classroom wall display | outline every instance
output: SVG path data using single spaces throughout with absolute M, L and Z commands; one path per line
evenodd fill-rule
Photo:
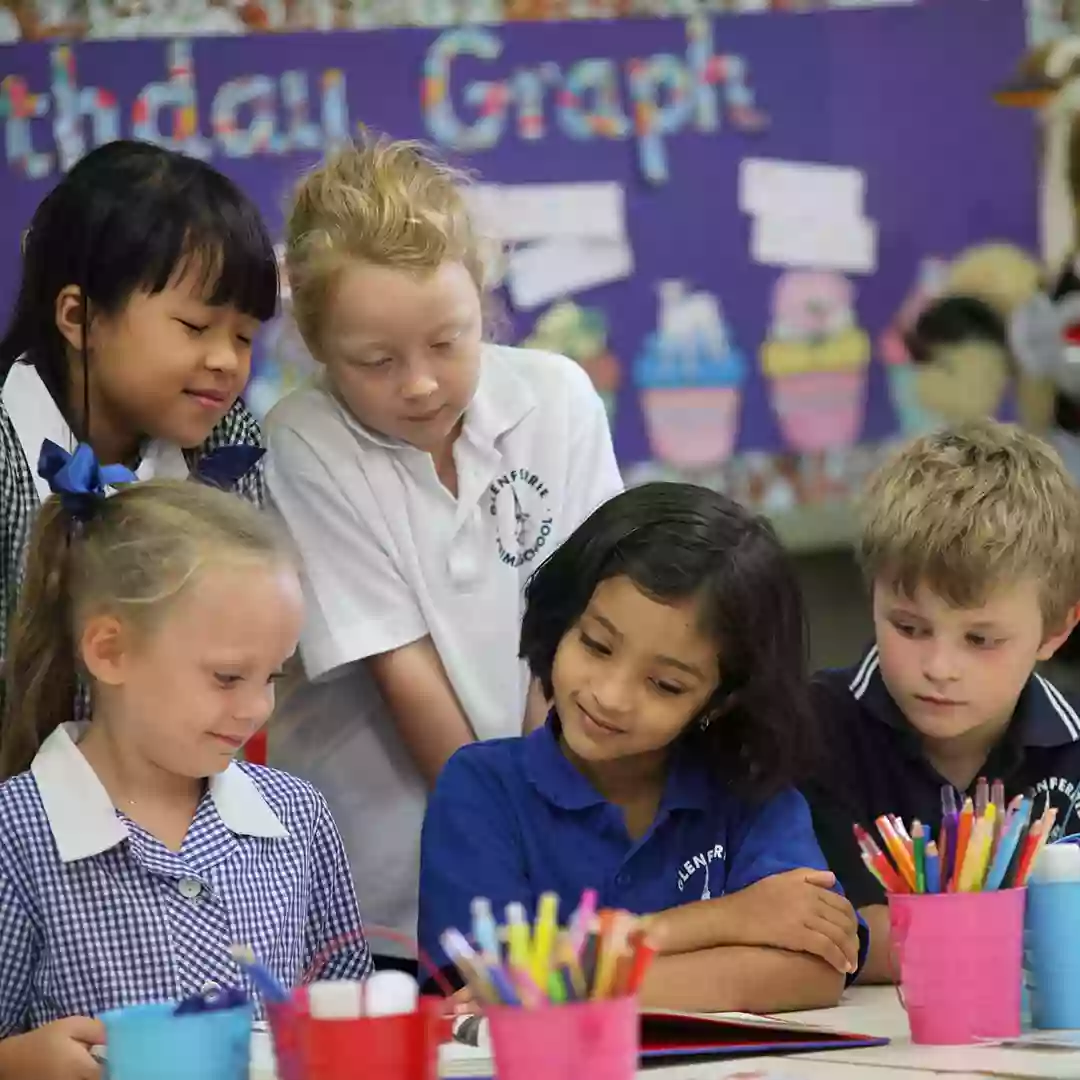
M 438 27 L 467 23 L 643 17 L 685 17 L 699 13 L 758 13 L 772 10 L 804 12 L 831 7 L 854 9 L 921 2 L 917 0 L 0 0 L 0 43 L 58 38 L 97 39 L 285 32 L 351 30 L 413 26 Z M 1060 4 L 1064 0 L 1030 0 L 1034 4 Z
M 1025 48 L 1023 0 L 937 0 L 932 4 L 669 19 L 621 19 L 598 25 L 543 23 L 319 34 L 23 44 L 4 48 L 1 96 L 0 308 L 14 297 L 20 233 L 55 178 L 93 144 L 122 135 L 153 139 L 211 160 L 255 196 L 275 231 L 280 229 L 283 201 L 298 173 L 363 123 L 398 136 L 432 139 L 498 191 L 497 205 L 525 207 L 535 235 L 515 235 L 502 295 L 507 309 L 505 339 L 557 346 L 584 365 L 609 404 L 617 453 L 628 474 L 712 477 L 779 502 L 825 499 L 857 482 L 873 449 L 902 428 L 878 345 L 929 255 L 950 256 L 991 235 L 1031 248 L 1036 237 L 1035 131 L 1030 115 L 996 106 L 991 93 Z M 290 322 L 286 298 L 282 317 L 264 338 L 253 403 L 262 408 L 311 366 Z
M 617 395 L 622 379 L 622 366 L 608 346 L 608 321 L 606 313 L 601 309 L 580 307 L 571 300 L 561 300 L 550 307 L 536 320 L 531 334 L 520 343 L 524 346 L 559 353 L 573 359 L 585 369 L 603 400 L 611 425 L 615 424 Z

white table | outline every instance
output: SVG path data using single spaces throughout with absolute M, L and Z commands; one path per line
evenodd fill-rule
M 942 1075 L 951 1080 L 975 1080 L 989 1076 L 1017 1078 L 1021 1080 L 1080 1080 L 1080 1052 L 992 1047 L 921 1047 L 910 1044 L 906 1019 L 894 988 L 888 987 L 851 989 L 837 1008 L 785 1015 L 785 1018 L 836 1030 L 889 1038 L 894 1041 L 883 1047 L 831 1051 L 823 1053 L 736 1059 L 707 1063 L 651 1068 L 638 1074 L 645 1080 L 719 1080 L 736 1077 L 761 1077 L 770 1080 L 911 1080 Z M 471 1076 L 491 1076 L 491 1061 L 484 1053 L 463 1046 L 444 1047 L 444 1063 L 471 1064 Z M 275 1080 L 268 1038 L 257 1033 L 253 1045 L 251 1080 Z

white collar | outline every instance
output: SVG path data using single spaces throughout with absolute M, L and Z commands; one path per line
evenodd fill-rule
M 502 354 L 504 347 L 485 343 L 482 347 L 480 374 L 474 395 L 466 410 L 463 432 L 470 441 L 481 448 L 493 447 L 498 438 L 513 428 L 537 406 L 537 399 L 532 387 Z M 386 449 L 399 451 L 413 449 L 404 442 L 376 432 L 362 425 L 333 392 L 324 374 L 321 370 L 315 377 L 315 384 L 334 401 L 348 426 L 368 441 Z
M 104 787 L 75 742 L 87 725 L 73 722 L 61 725 L 42 743 L 30 767 L 62 862 L 74 862 L 107 851 L 127 838 L 129 834 Z M 244 835 L 285 839 L 289 832 L 267 803 L 251 778 L 234 762 L 222 773 L 210 778 L 209 789 L 219 817 L 232 832 Z
M 47 439 L 70 451 L 75 447 L 74 435 L 37 371 L 31 364 L 20 360 L 11 367 L 2 389 L 3 406 L 16 430 L 39 497 L 43 502 L 50 494 L 48 483 L 37 474 L 37 464 L 43 443 Z M 136 473 L 140 480 L 153 478 L 186 479 L 190 471 L 178 445 L 154 439 L 147 447 Z

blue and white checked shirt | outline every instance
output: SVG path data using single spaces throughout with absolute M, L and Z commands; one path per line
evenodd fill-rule
M 0 785 L 0 1039 L 70 1015 L 95 1016 L 108 1009 L 135 1003 L 180 999 L 219 986 L 246 985 L 227 952 L 232 943 L 251 944 L 256 954 L 285 985 L 295 985 L 324 947 L 346 935 L 356 935 L 320 973 L 325 978 L 361 978 L 370 971 L 370 957 L 341 840 L 323 797 L 306 782 L 277 771 L 236 761 L 211 781 L 178 854 L 119 813 L 76 744 L 80 725 L 68 723 L 45 740 L 29 771 Z

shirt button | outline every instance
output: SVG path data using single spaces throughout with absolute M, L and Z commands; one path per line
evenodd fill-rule
M 178 890 L 185 899 L 192 900 L 196 899 L 202 893 L 202 886 L 200 882 L 194 879 L 187 878 L 180 880 L 178 886 Z
M 629 874 L 625 872 L 620 872 L 615 879 L 617 885 L 621 886 L 625 886 L 630 884 L 631 879 Z

